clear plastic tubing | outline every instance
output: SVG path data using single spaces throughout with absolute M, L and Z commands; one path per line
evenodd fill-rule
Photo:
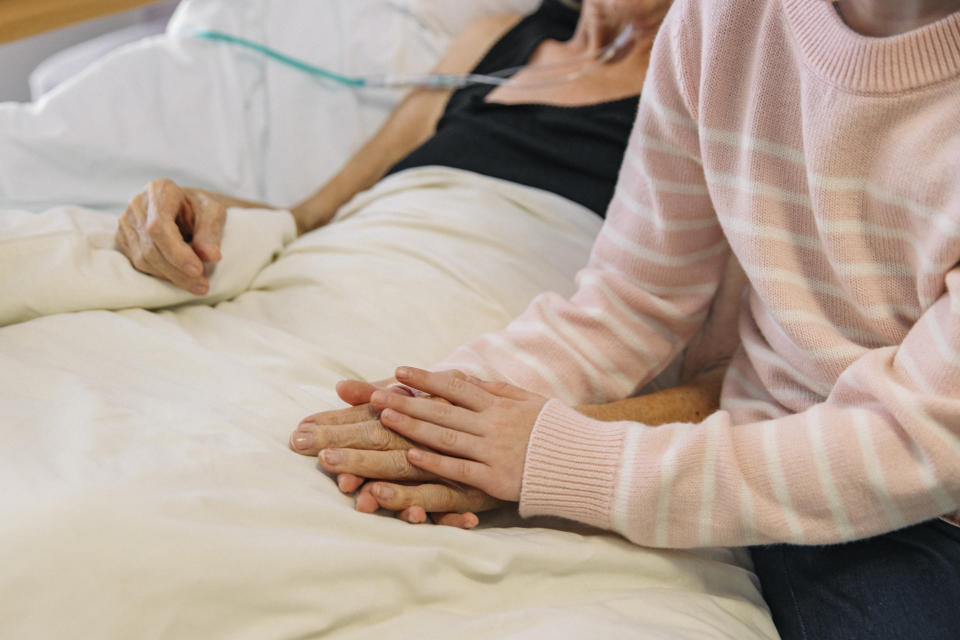
M 214 30 L 197 30 L 193 35 L 199 39 L 222 42 L 255 51 L 275 61 L 308 74 L 354 89 L 419 88 L 445 90 L 479 84 L 491 85 L 532 86 L 546 86 L 566 83 L 584 75 L 596 67 L 609 61 L 632 44 L 635 30 L 628 24 L 609 45 L 590 53 L 554 63 L 529 65 L 505 69 L 489 74 L 380 74 L 357 76 L 348 76 L 320 67 L 290 56 L 266 46 L 237 36 Z M 579 65 L 577 69 L 543 79 L 513 80 L 513 76 L 523 70 L 554 71 Z

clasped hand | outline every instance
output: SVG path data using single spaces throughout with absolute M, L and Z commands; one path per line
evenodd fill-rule
M 407 522 L 423 522 L 430 511 L 438 523 L 469 528 L 478 522 L 474 513 L 500 506 L 501 500 L 518 500 L 527 442 L 537 416 L 547 399 L 505 383 L 487 383 L 456 372 L 432 373 L 408 367 L 398 370 L 398 381 L 431 396 L 414 398 L 398 389 L 354 381 L 341 382 L 337 388 L 339 396 L 354 407 L 319 413 L 305 419 L 291 437 L 291 448 L 304 455 L 319 455 L 320 464 L 326 471 L 338 474 L 338 486 L 348 494 L 358 489 L 364 477 L 395 482 L 367 482 L 357 495 L 357 509 L 369 513 L 380 507 L 397 512 Z
M 204 265 L 218 262 L 221 258 L 220 245 L 226 218 L 226 208 L 209 194 L 200 190 L 181 188 L 170 180 L 162 179 L 150 182 L 142 193 L 131 199 L 126 210 L 119 220 L 115 241 L 119 250 L 128 258 L 135 269 L 167 281 L 196 295 L 207 294 L 209 283 L 204 273 Z

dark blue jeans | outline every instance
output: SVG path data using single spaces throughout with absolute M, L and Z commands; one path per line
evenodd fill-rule
M 877 537 L 834 546 L 806 546 L 778 545 L 752 548 L 751 553 L 763 593 L 783 640 L 960 640 L 960 529 L 940 520 L 934 520 Z

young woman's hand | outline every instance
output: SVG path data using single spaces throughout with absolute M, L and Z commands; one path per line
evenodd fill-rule
M 475 489 L 439 483 L 436 476 L 412 466 L 406 458 L 406 451 L 414 444 L 384 427 L 379 420 L 379 412 L 368 403 L 372 393 L 380 388 L 390 393 L 405 393 L 402 388 L 390 387 L 392 379 L 374 383 L 343 381 L 337 385 L 337 391 L 342 400 L 354 406 L 315 414 L 305 418 L 291 435 L 290 445 L 293 450 L 304 455 L 318 455 L 321 466 L 328 472 L 337 474 L 337 486 L 345 493 L 352 493 L 358 490 L 356 505 L 360 512 L 372 513 L 381 508 L 396 512 L 401 520 L 415 524 L 425 522 L 429 516 L 438 524 L 470 529 L 480 521 L 474 513 L 499 507 L 501 502 Z M 365 482 L 367 478 L 376 478 L 386 482 Z
M 407 458 L 414 466 L 452 481 L 477 488 L 496 498 L 509 501 L 519 500 L 527 448 L 532 430 L 547 398 L 506 383 L 492 383 L 466 377 L 458 372 L 434 373 L 410 367 L 402 367 L 397 370 L 397 380 L 411 388 L 448 400 L 450 404 L 441 404 L 429 399 L 375 391 L 371 397 L 371 405 L 380 411 L 380 421 L 386 426 L 409 439 L 433 449 L 411 448 L 406 452 Z
M 209 283 L 204 273 L 204 263 L 216 263 L 221 259 L 220 244 L 226 217 L 226 208 L 211 195 L 199 190 L 183 189 L 170 180 L 163 179 L 150 182 L 142 193 L 134 197 L 121 217 L 115 239 L 117 246 L 137 270 L 170 282 L 179 287 L 197 295 L 204 295 L 209 289 Z

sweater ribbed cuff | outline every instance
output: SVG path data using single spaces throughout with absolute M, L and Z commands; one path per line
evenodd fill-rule
M 613 495 L 625 433 L 624 423 L 611 423 L 595 421 L 556 400 L 550 400 L 543 408 L 533 429 L 527 451 L 520 500 L 520 512 L 523 517 L 546 515 L 562 517 L 610 530 Z

